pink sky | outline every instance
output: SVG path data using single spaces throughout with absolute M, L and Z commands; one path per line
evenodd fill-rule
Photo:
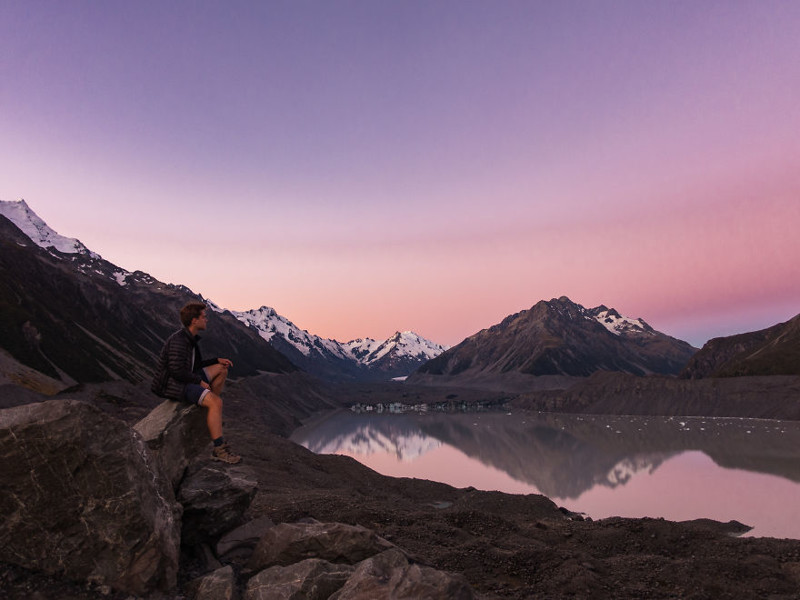
M 565 295 L 586 306 L 606 304 L 698 346 L 710 337 L 767 327 L 800 313 L 800 2 L 475 2 L 467 0 L 428 2 L 315 1 L 295 2 L 9 2 L 0 3 L 0 200 L 24 198 L 48 224 L 128 270 L 141 269 L 166 282 L 183 283 L 224 307 L 241 310 L 269 305 L 304 329 L 342 341 L 410 329 L 439 343 L 451 344 L 543 299 Z

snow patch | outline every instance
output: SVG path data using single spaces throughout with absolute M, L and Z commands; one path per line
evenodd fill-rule
M 599 307 L 588 312 L 593 316 L 588 318 L 593 318 L 613 334 L 619 336 L 625 333 L 633 333 L 654 334 L 652 329 L 642 318 L 634 319 L 620 315 L 616 310 L 603 307 Z
M 66 254 L 83 254 L 99 260 L 101 256 L 90 251 L 79 240 L 62 236 L 53 230 L 35 213 L 29 207 L 23 199 L 15 201 L 0 201 L 0 213 L 11 221 L 36 244 L 44 249 L 53 248 L 59 252 Z

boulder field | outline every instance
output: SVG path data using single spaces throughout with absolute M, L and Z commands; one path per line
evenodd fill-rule
M 202 410 L 166 401 L 132 427 L 84 401 L 53 400 L 0 410 L 0 456 L 3 460 L 0 537 L 1 584 L 4 597 L 89 597 L 93 594 L 160 598 L 185 595 L 198 599 L 243 597 L 252 600 L 271 598 L 345 599 L 390 598 L 472 599 L 476 596 L 464 577 L 419 564 L 403 551 L 363 526 L 309 519 L 275 525 L 269 518 L 245 518 L 259 485 L 256 473 L 250 465 L 229 465 L 193 456 L 208 443 Z M 178 583 L 181 550 L 189 564 L 200 559 L 203 566 L 186 569 L 196 577 Z M 45 586 L 31 585 L 28 574 L 51 579 Z M 66 593 L 59 579 L 84 589 Z
M 124 395 L 92 394 L 96 404 L 73 399 L 49 400 L 0 410 L 0 473 L 4 485 L 0 497 L 0 598 L 82 600 L 148 598 L 159 600 L 294 598 L 372 599 L 387 598 L 800 598 L 800 540 L 740 537 L 747 525 L 702 520 L 678 523 L 657 519 L 588 519 L 562 509 L 542 495 L 516 495 L 455 488 L 431 481 L 383 477 L 347 457 L 314 454 L 267 429 L 254 399 L 232 393 L 226 405 L 226 436 L 245 460 L 234 467 L 211 461 L 200 410 L 154 400 L 147 411 L 124 405 Z

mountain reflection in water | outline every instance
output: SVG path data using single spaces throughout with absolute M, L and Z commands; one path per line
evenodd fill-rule
M 294 431 L 291 439 L 317 453 L 346 454 L 383 474 L 437 480 L 459 487 L 473 486 L 479 489 L 496 489 L 511 493 L 543 493 L 562 506 L 600 519 L 608 516 L 663 517 L 672 520 L 711 518 L 722 521 L 737 520 L 754 527 L 751 535 L 800 538 L 800 422 L 711 418 L 489 413 L 455 414 L 360 414 L 340 410 Z

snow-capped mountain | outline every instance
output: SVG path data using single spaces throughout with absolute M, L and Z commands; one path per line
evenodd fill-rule
M 159 282 L 146 273 L 139 271 L 132 273 L 105 260 L 98 254 L 90 250 L 78 239 L 62 236 L 49 227 L 28 205 L 23 198 L 16 201 L 0 201 L 0 215 L 5 216 L 35 244 L 49 252 L 57 260 L 70 260 L 78 271 L 86 275 L 108 278 L 122 287 L 132 283 L 166 285 Z
M 34 243 L 43 248 L 53 248 L 61 253 L 70 254 L 81 254 L 100 259 L 100 256 L 86 248 L 79 240 L 62 236 L 50 228 L 39 216 L 34 213 L 23 199 L 15 201 L 0 201 L 0 215 L 4 216 L 17 225 Z
M 603 305 L 588 309 L 564 297 L 539 302 L 530 309 L 510 316 L 498 324 L 475 334 L 421 367 L 412 379 L 428 376 L 502 378 L 511 375 L 547 375 L 586 377 L 597 371 L 616 371 L 638 375 L 655 374 L 678 374 L 696 350 L 687 343 L 658 332 L 641 319 L 631 319 Z
M 396 333 L 388 339 L 381 341 L 368 338 L 361 338 L 344 343 L 310 334 L 276 312 L 273 308 L 263 306 L 258 309 L 241 312 L 231 311 L 234 316 L 253 329 L 296 364 L 308 372 L 327 378 L 385 379 L 406 376 L 422 364 L 448 349 L 409 331 Z
M 322 378 L 335 380 L 360 379 L 387 379 L 406 376 L 423 363 L 447 349 L 410 332 L 397 333 L 387 340 L 359 339 L 344 343 L 321 338 L 301 329 L 268 307 L 242 312 L 228 311 L 203 297 L 211 310 L 223 318 L 229 319 L 233 316 L 247 327 L 249 335 L 257 335 L 287 357 L 295 365 Z M 184 286 L 163 283 L 141 271 L 130 272 L 111 263 L 89 249 L 78 240 L 60 235 L 48 226 L 21 198 L 17 201 L 0 201 L 0 215 L 4 216 L 37 246 L 44 249 L 52 259 L 103 286 L 107 280 L 138 295 L 144 288 L 152 292 L 194 296 L 193 292 Z M 22 236 L 16 235 L 16 246 L 25 246 Z
M 332 340 L 326 340 L 302 330 L 287 319 L 278 314 L 272 307 L 263 306 L 260 308 L 242 312 L 236 311 L 230 311 L 235 317 L 250 327 L 258 331 L 260 336 L 267 341 L 271 342 L 277 337 L 282 338 L 303 355 L 310 356 L 313 352 L 324 353 L 331 353 L 340 358 L 347 358 L 340 344 Z
M 140 271 L 130 273 L 103 259 L 77 242 L 56 234 L 21 201 L 0 204 L 0 272 L 3 276 L 0 286 L 0 314 L 3 318 L 0 348 L 5 357 L 0 376 L 38 390 L 53 392 L 75 384 L 117 380 L 146 384 L 151 378 L 163 341 L 180 326 L 177 315 L 182 305 L 200 298 L 186 287 L 163 283 Z M 207 345 L 216 355 L 230 357 L 236 366 L 236 376 L 256 375 L 263 372 L 288 373 L 297 369 L 290 361 L 230 314 L 210 314 L 213 323 L 205 337 Z
M 408 358 L 424 362 L 436 357 L 448 348 L 422 337 L 411 331 L 397 332 L 391 337 L 383 342 L 379 342 L 370 338 L 351 341 L 344 345 L 355 358 L 365 365 L 373 365 L 384 360 L 392 355 L 396 358 Z

